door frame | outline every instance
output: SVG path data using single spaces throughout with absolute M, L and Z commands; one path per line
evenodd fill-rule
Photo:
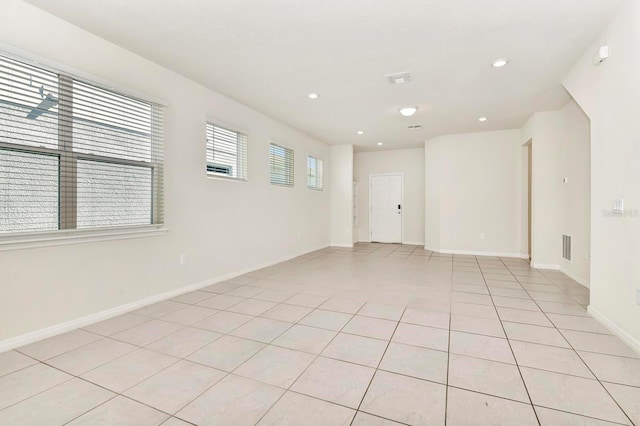
M 390 176 L 400 176 L 401 188 L 400 194 L 401 200 L 401 225 L 400 244 L 403 244 L 404 224 L 404 214 L 405 210 L 404 197 L 404 173 L 400 172 L 393 172 L 391 173 L 373 173 L 369 175 L 369 215 L 368 219 L 369 225 L 369 241 L 372 242 L 372 183 L 373 177 Z

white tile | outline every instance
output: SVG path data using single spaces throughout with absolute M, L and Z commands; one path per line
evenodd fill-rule
M 134 327 L 111 336 L 111 338 L 124 342 L 139 346 L 145 346 L 179 330 L 184 327 L 182 325 L 164 321 L 157 320 L 153 320 Z
M 179 358 L 184 358 L 222 336 L 222 334 L 206 330 L 190 327 L 186 327 L 178 331 L 152 343 L 146 346 L 146 348 Z
M 337 332 L 317 328 L 300 325 L 294 325 L 271 343 L 274 345 L 284 347 L 291 349 L 317 354 L 321 352 L 335 336 Z
M 405 308 L 401 306 L 388 305 L 379 303 L 367 303 L 359 310 L 358 315 L 366 316 L 395 321 L 399 321 L 403 314 Z
M 212 315 L 219 312 L 218 310 L 197 306 L 186 306 L 185 308 L 160 317 L 159 320 L 171 322 L 183 325 L 191 325 Z
M 107 338 L 100 340 L 70 351 L 66 353 L 50 359 L 46 361 L 47 364 L 71 374 L 77 376 L 126 354 L 132 352 L 138 348 L 136 346 Z
M 377 367 L 388 345 L 387 341 L 343 333 L 339 333 L 324 350 L 322 353 L 323 356 L 350 362 L 371 367 Z
M 614 423 L 569 413 L 536 406 L 535 410 L 538 416 L 541 426 L 616 426 L 620 423 Z
M 177 413 L 177 417 L 202 426 L 212 425 L 255 425 L 265 413 L 272 407 L 285 391 L 283 389 L 238 376 L 229 375 L 183 409 Z
M 299 322 L 299 324 L 317 327 L 337 331 L 341 330 L 349 321 L 352 317 L 352 315 L 338 312 L 316 309 L 309 314 Z
M 570 348 L 570 346 L 557 329 L 553 328 L 536 326 L 527 324 L 504 322 L 503 323 L 507 336 L 510 340 L 517 340 L 541 344 L 566 348 Z
M 72 379 L 72 376 L 43 364 L 39 363 L 4 376 L 0 378 L 0 410 L 62 383 Z
M 460 315 L 451 315 L 451 330 L 453 330 L 475 334 L 481 334 L 483 335 L 506 338 L 501 321 L 497 319 L 488 319 L 471 317 Z
M 621 407 L 629 418 L 638 426 L 640 423 L 640 388 L 608 383 L 603 383 L 605 387 Z
M 409 323 L 419 325 L 445 329 L 449 329 L 450 314 L 441 312 L 424 310 L 413 308 L 407 308 L 404 313 L 401 322 Z
M 451 331 L 450 352 L 463 355 L 502 362 L 515 364 L 511 349 L 506 339 L 502 339 L 488 336 L 477 335 Z
M 266 312 L 261 315 L 261 316 L 266 318 L 288 322 L 295 323 L 299 321 L 307 315 L 313 310 L 312 308 L 290 305 L 284 304 L 280 304 Z
M 133 314 L 124 314 L 100 322 L 83 327 L 86 330 L 98 334 L 106 336 L 110 336 L 117 333 L 141 324 L 150 320 L 150 318 Z
M 102 339 L 102 336 L 82 330 L 78 329 L 42 340 L 16 349 L 22 353 L 39 360 L 45 360 L 59 355 L 72 350 L 96 341 Z
M 635 358 L 640 358 L 640 355 L 627 346 L 616 336 L 575 331 L 565 330 L 561 330 L 561 332 L 575 350 L 593 352 Z
M 446 384 L 447 380 L 448 358 L 447 352 L 438 351 L 424 348 L 391 342 L 385 353 L 379 368 L 382 370 Z
M 359 410 L 372 414 L 406 424 L 425 425 L 443 425 L 445 418 L 445 386 L 439 384 L 382 371 L 377 371 Z
M 284 388 L 289 388 L 293 383 L 314 360 L 315 356 L 307 353 L 274 346 L 267 346 L 235 370 L 234 374 L 246 377 L 272 385 Z
M 599 380 L 603 381 L 640 387 L 640 360 L 638 359 L 614 356 L 588 352 L 579 352 L 580 356 L 593 372 Z
M 425 327 L 412 324 L 400 323 L 397 328 L 392 338 L 393 342 L 401 343 L 444 351 L 448 350 L 449 331 L 441 329 L 429 327 Z
M 353 334 L 385 340 L 389 340 L 393 334 L 397 324 L 396 322 L 392 321 L 374 318 L 359 316 L 355 315 L 343 329 L 342 331 L 348 333 Z
M 50 424 L 64 424 L 110 399 L 116 395 L 100 387 L 76 378 L 54 387 L 22 402 L 0 411 L 0 424 L 6 425 L 35 426 Z
M 595 378 L 585 364 L 576 353 L 572 349 L 568 349 L 517 341 L 511 341 L 511 346 L 519 365 L 529 367 L 565 374 L 573 375 L 588 378 Z
M 138 401 L 162 411 L 170 413 L 175 413 L 227 375 L 225 372 L 183 360 L 176 363 L 125 392 L 125 396 Z
M 347 298 L 332 297 L 321 305 L 319 308 L 321 309 L 350 314 L 356 314 L 364 304 L 364 301 L 355 300 Z
M 375 369 L 341 361 L 319 357 L 313 363 L 298 379 L 292 386 L 291 390 L 320 399 L 353 408 L 358 407 L 374 373 Z
M 193 324 L 193 327 L 200 328 L 220 333 L 226 334 L 239 327 L 252 319 L 254 317 L 238 313 L 222 311 Z
M 227 308 L 228 311 L 235 312 L 243 314 L 255 316 L 260 315 L 276 306 L 277 304 L 273 302 L 266 301 L 254 299 L 248 299 L 244 301 Z
M 170 416 L 145 405 L 122 396 L 118 396 L 104 404 L 99 406 L 69 423 L 70 426 L 109 426 L 113 425 L 124 426 L 154 426 L 159 425 Z
M 292 326 L 290 323 L 263 318 L 256 317 L 234 330 L 230 332 L 231 335 L 257 341 L 264 343 L 269 343 L 271 342 L 282 334 Z
M 258 352 L 266 345 L 255 341 L 229 336 L 223 336 L 212 343 L 195 352 L 186 359 L 228 372 L 232 371 Z
M 355 410 L 333 404 L 303 395 L 287 392 L 271 409 L 261 420 L 258 425 L 265 426 L 270 425 L 287 426 L 297 426 L 301 425 L 312 426 L 342 425 L 346 426 L 350 425 L 355 413 Z
M 95 369 L 83 374 L 82 378 L 118 393 L 122 392 L 153 375 L 176 362 L 176 358 L 163 354 L 145 349 L 138 349 L 138 350 L 116 359 Z
M 29 366 L 39 362 L 31 358 L 16 351 L 8 351 L 0 354 L 0 377 L 11 373 Z
M 535 413 L 531 405 L 474 392 L 450 387 L 448 391 L 447 406 L 447 425 L 454 426 L 485 426 L 504 425 L 533 426 L 538 425 Z

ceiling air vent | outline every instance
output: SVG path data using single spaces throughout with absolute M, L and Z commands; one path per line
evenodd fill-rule
M 422 126 L 420 125 L 410 125 L 409 124 L 408 129 L 414 130 L 422 128 Z
M 563 235 L 562 238 L 562 258 L 568 261 L 571 261 L 572 253 L 571 254 L 572 248 L 572 244 L 571 246 L 572 238 L 572 237 L 567 235 Z
M 398 73 L 390 74 L 385 76 L 388 80 L 390 84 L 402 84 L 407 83 L 411 81 L 411 76 L 409 72 L 400 72 L 402 73 Z

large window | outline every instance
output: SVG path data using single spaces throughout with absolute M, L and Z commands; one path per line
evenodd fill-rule
M 270 183 L 275 185 L 288 186 L 294 186 L 294 151 L 291 149 L 283 147 L 273 143 L 271 143 L 269 147 L 270 171 Z
M 108 90 L 63 74 L 50 71 L 0 56 L 0 233 L 9 233 L 100 228 L 157 224 L 163 223 L 162 194 L 163 165 L 162 154 L 162 107 Z
M 207 173 L 211 175 L 232 178 L 242 180 L 246 180 L 247 176 L 247 138 L 244 134 L 218 126 L 218 125 L 207 123 L 206 127 L 207 149 Z
M 323 190 L 323 161 L 313 156 L 309 155 L 307 157 L 307 187 L 311 189 L 319 190 Z

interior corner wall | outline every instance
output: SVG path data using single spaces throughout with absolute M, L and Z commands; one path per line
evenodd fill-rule
M 335 145 L 330 147 L 330 157 L 331 169 L 329 174 L 330 178 L 331 193 L 330 198 L 330 242 L 332 246 L 345 247 L 352 247 L 354 239 L 353 216 L 353 185 L 354 173 L 353 175 L 354 154 L 353 145 Z
M 329 146 L 245 106 L 19 0 L 3 0 L 0 15 L 0 50 L 13 49 L 43 63 L 59 64 L 103 81 L 163 100 L 168 104 L 165 116 L 165 213 L 167 234 L 155 237 L 65 245 L 53 247 L 0 251 L 0 343 L 29 333 L 212 279 L 278 261 L 327 246 L 329 242 L 329 186 L 323 192 L 306 188 L 306 154 L 312 153 L 325 161 L 325 165 L 330 171 Z M 248 182 L 239 182 L 208 178 L 205 172 L 206 153 L 205 122 L 208 117 L 236 126 L 248 133 Z M 269 142 L 271 137 L 295 149 L 295 187 L 279 187 L 269 184 Z M 188 264 L 180 267 L 179 256 L 184 253 L 188 256 Z
M 563 80 L 563 84 L 591 120 L 591 271 L 590 282 L 591 294 L 589 311 L 640 351 L 640 306 L 637 302 L 637 293 L 640 289 L 640 199 L 640 144 L 638 140 L 640 133 L 640 122 L 638 118 L 640 93 L 638 78 L 640 74 L 640 1 L 626 1 L 622 6 L 618 14 L 609 25 L 593 42 Z M 610 57 L 599 66 L 592 66 L 593 55 L 601 45 L 609 45 Z M 617 216 L 611 214 L 613 201 L 624 198 L 626 214 Z
M 521 197 L 520 174 L 521 163 L 520 129 L 444 136 L 429 140 L 425 144 L 425 248 L 433 250 L 447 252 L 510 256 L 520 256 L 520 221 Z
M 403 199 L 403 231 L 402 240 L 404 244 L 411 244 L 424 245 L 424 234 L 425 218 L 424 214 L 425 202 L 425 168 L 424 163 L 425 159 L 424 148 L 406 149 L 356 153 L 354 163 L 354 175 L 358 185 L 358 211 L 359 223 L 358 227 L 359 241 L 370 241 L 369 226 L 369 201 L 370 193 L 369 178 L 371 174 L 386 173 L 402 173 L 404 178 Z

